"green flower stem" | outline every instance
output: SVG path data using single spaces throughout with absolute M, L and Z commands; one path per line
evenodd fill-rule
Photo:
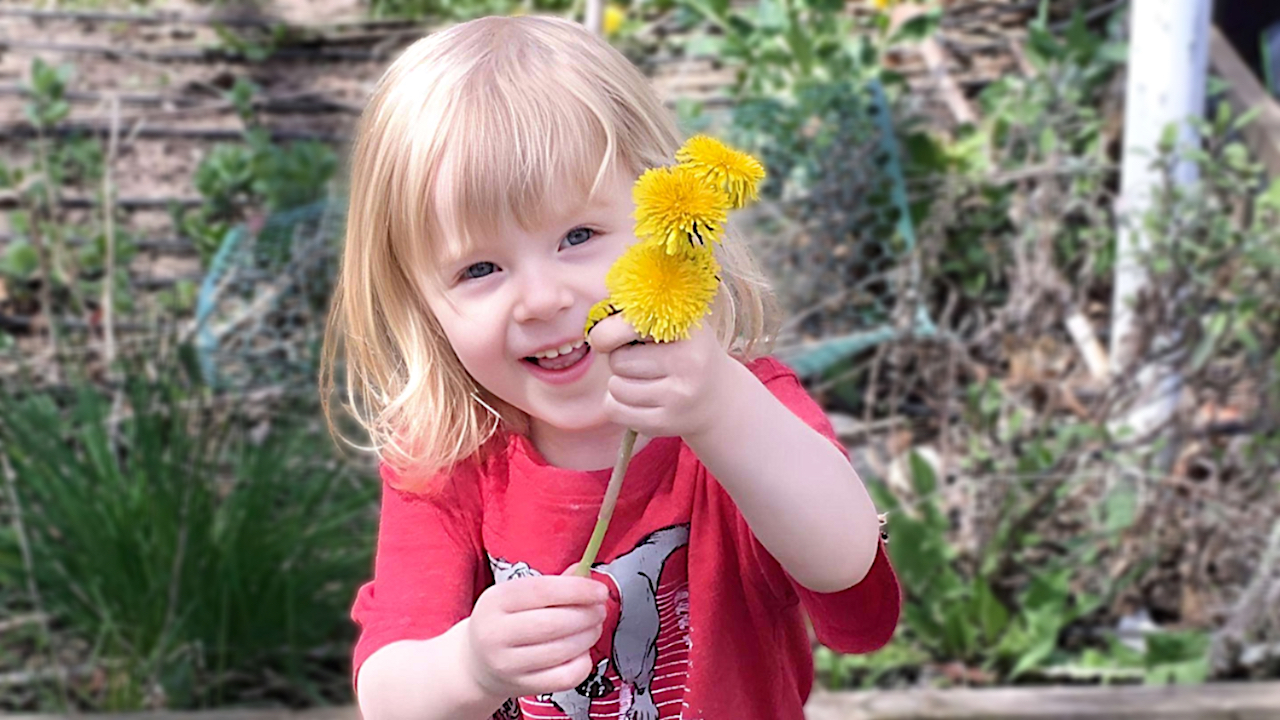
M 574 572 L 576 576 L 589 577 L 591 568 L 595 562 L 612 516 L 626 471 L 631 459 L 637 435 L 636 431 L 628 428 L 624 434 L 616 463 L 608 484 L 595 528 L 582 558 Z

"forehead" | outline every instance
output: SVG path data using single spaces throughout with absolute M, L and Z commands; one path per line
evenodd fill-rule
M 570 224 L 629 210 L 630 184 L 627 174 L 617 162 L 604 164 L 599 183 L 593 190 L 596 168 L 585 168 L 575 172 L 564 171 L 531 183 L 519 183 L 508 177 L 495 177 L 484 187 L 477 178 L 460 177 L 456 172 L 443 171 L 429 207 L 434 218 L 428 243 L 431 254 L 439 264 L 452 263 L 518 234 L 536 235 L 557 233 L 568 229 Z

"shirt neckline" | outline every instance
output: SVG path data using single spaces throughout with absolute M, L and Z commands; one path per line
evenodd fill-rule
M 565 499 L 588 500 L 602 498 L 613 470 L 612 466 L 595 470 L 578 470 L 563 468 L 550 464 L 526 435 L 512 433 L 508 451 L 512 471 L 538 476 L 537 481 L 547 492 L 538 495 L 552 502 Z M 638 452 L 633 454 L 619 497 L 619 501 L 638 495 L 648 495 L 665 476 L 670 474 L 669 466 L 674 466 L 682 440 L 675 436 L 653 438 Z

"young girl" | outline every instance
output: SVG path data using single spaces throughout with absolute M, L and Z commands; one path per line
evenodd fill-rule
M 344 343 L 351 410 L 369 432 L 380 457 L 384 487 L 374 578 L 359 591 L 352 614 L 361 629 L 352 670 L 364 718 L 618 718 L 799 719 L 814 677 L 806 614 L 819 641 L 841 652 L 869 652 L 889 641 L 899 614 L 899 588 L 881 543 L 876 512 L 826 419 L 788 367 L 760 353 L 777 324 L 771 294 L 741 240 L 731 232 L 717 249 L 723 286 L 712 316 L 685 341 L 643 344 L 620 314 L 607 318 L 582 339 L 588 309 L 607 295 L 603 277 L 634 238 L 632 185 L 644 169 L 671 164 L 681 141 L 673 120 L 642 75 L 619 52 L 571 22 L 546 17 L 480 18 L 415 42 L 385 73 L 361 119 L 353 154 L 345 255 L 326 345 L 325 397 L 331 392 L 336 345 Z M 590 579 L 568 574 L 587 544 L 625 428 L 641 433 L 608 533 Z

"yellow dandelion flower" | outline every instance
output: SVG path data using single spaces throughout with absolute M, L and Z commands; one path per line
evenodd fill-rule
M 696 135 L 688 140 L 676 154 L 676 159 L 683 164 L 694 168 L 727 192 L 732 208 L 740 208 L 758 197 L 758 184 L 765 176 L 765 171 L 761 163 L 751 155 L 731 148 L 717 140 L 705 135 Z
M 719 240 L 723 225 L 727 220 L 728 199 L 724 192 L 706 181 L 690 168 L 679 166 L 673 168 L 662 167 L 648 170 L 637 180 L 633 189 L 637 238 L 654 241 L 665 247 L 668 253 L 686 253 L 697 250 Z
M 620 310 L 614 305 L 610 299 L 606 298 L 592 306 L 589 311 L 587 320 L 584 327 L 584 337 L 589 334 L 593 327 L 605 318 L 617 313 Z
M 614 306 L 621 309 L 623 316 L 642 337 L 649 336 L 662 343 L 689 337 L 691 328 L 701 325 L 701 319 L 708 314 L 719 286 L 719 267 L 711 252 L 693 254 L 668 254 L 663 246 L 651 243 L 636 243 L 615 263 L 606 276 L 606 285 Z
M 613 4 L 609 4 L 604 11 L 603 24 L 603 29 L 606 35 L 611 37 L 617 33 L 626 19 L 626 11 L 622 8 Z
M 873 4 L 875 8 L 882 11 L 890 8 L 897 4 L 899 0 L 873 0 Z

